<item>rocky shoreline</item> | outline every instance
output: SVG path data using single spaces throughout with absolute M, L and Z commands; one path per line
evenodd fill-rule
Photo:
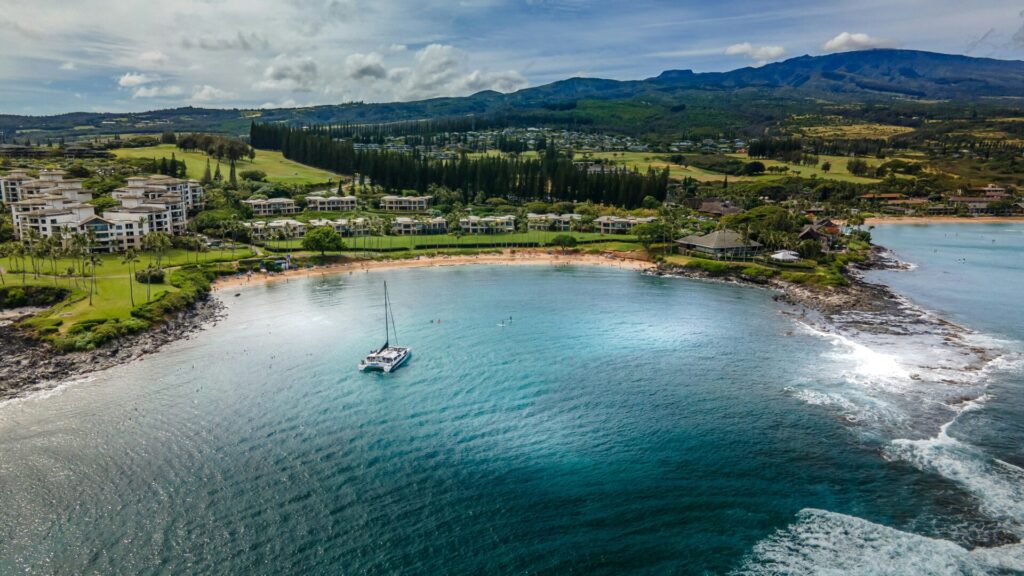
M 870 283 L 863 278 L 861 271 L 889 269 L 909 269 L 908 265 L 897 260 L 885 249 L 877 247 L 871 251 L 867 260 L 845 273 L 850 285 L 829 287 L 810 287 L 775 278 L 767 279 L 754 279 L 738 273 L 731 273 L 724 275 L 713 275 L 701 269 L 676 266 L 661 266 L 652 274 L 676 276 L 707 280 L 717 280 L 772 289 L 778 292 L 776 300 L 817 313 L 827 320 L 853 312 L 868 313 L 897 313 L 906 305 L 906 300 L 884 285 Z
M 3 344 L 0 354 L 0 401 L 5 400 L 38 390 L 46 389 L 61 381 L 126 363 L 158 350 L 169 343 L 187 338 L 223 317 L 224 304 L 216 297 L 205 295 L 187 308 L 173 315 L 152 329 L 125 337 L 94 350 L 83 352 L 60 353 L 49 345 L 33 338 L 17 327 L 19 319 L 10 319 L 0 324 L 0 340 Z

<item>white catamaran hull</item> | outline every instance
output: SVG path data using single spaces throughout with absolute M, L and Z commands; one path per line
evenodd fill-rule
M 396 369 L 405 363 L 411 353 L 411 349 L 407 348 L 390 348 L 371 355 L 359 363 L 359 369 L 362 371 L 376 371 L 388 373 Z

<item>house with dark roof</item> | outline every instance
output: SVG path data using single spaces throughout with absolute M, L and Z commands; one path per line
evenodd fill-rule
M 749 258 L 758 255 L 762 248 L 761 244 L 755 241 L 746 239 L 738 232 L 723 229 L 715 231 L 705 235 L 690 235 L 675 241 L 684 252 L 693 253 L 710 256 L 716 259 Z

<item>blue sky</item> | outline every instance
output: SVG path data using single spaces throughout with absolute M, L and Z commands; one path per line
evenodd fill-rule
M 713 2 L 634 0 L 627 2 L 575 0 L 419 0 L 176 0 L 167 4 L 140 0 L 0 0 L 0 113 L 47 114 L 74 111 L 134 111 L 184 105 L 220 107 L 294 106 L 355 101 L 388 101 L 468 94 L 485 89 L 509 91 L 573 76 L 637 79 L 653 76 L 666 69 L 723 70 L 759 65 L 795 56 L 874 47 L 896 47 L 1024 60 L 1024 5 L 1004 1 L 894 0 L 753 2 L 748 0 L 720 0 Z

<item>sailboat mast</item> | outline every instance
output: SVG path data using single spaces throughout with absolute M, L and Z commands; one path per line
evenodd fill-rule
M 387 286 L 386 281 L 384 282 L 385 300 L 385 322 L 386 336 L 385 347 L 389 346 L 390 334 L 388 321 L 389 307 L 389 300 Z

